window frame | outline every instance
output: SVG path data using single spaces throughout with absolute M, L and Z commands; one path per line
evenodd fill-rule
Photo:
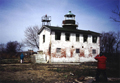
M 78 48 L 76 48 L 76 53 L 80 53 L 80 49 Z
M 91 36 L 93 37 L 92 40 L 93 43 L 97 43 L 97 36 Z M 95 38 L 96 38 L 96 39 L 95 40 Z
M 61 48 L 56 48 L 56 53 L 61 53 Z
M 65 39 L 66 41 L 70 41 L 70 33 L 65 33 Z
M 43 43 L 45 43 L 45 35 L 43 35 Z
M 55 32 L 55 40 L 61 40 L 61 32 Z
M 92 49 L 92 54 L 96 54 L 96 49 Z
M 79 34 L 76 34 L 76 42 L 79 42 L 80 38 L 79 40 Z
M 88 42 L 88 35 L 83 35 L 83 42 Z

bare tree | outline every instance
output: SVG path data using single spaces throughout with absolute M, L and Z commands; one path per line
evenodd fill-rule
M 117 54 L 120 48 L 120 32 L 119 30 L 116 34 L 116 52 Z
M 19 50 L 17 51 L 22 51 L 22 48 L 25 47 L 24 43 L 18 43 L 17 49 Z
M 39 30 L 38 26 L 33 26 L 35 27 L 28 27 L 25 31 L 25 39 L 24 44 L 25 42 L 26 46 L 29 46 L 30 47 L 39 49 L 39 41 L 38 32 Z
M 115 15 L 111 17 L 109 18 L 116 22 L 120 23 L 120 10 L 118 5 L 115 10 L 112 10 L 112 13 Z M 119 30 L 116 34 L 116 52 L 117 54 L 120 48 L 120 32 Z
M 22 43 L 19 43 L 16 41 L 11 42 L 11 41 L 7 43 L 6 46 L 6 52 L 11 53 L 15 53 L 20 51 L 23 45 L 20 44 Z
M 0 52 L 2 52 L 2 53 L 6 51 L 5 44 L 1 43 L 0 46 Z
M 4 43 L 0 44 L 0 59 L 5 58 L 12 58 L 14 56 L 18 55 L 21 50 L 22 52 L 22 47 L 24 47 L 24 44 L 22 43 L 20 43 L 16 41 L 11 41 L 6 44 L 2 44 Z
M 120 10 L 118 5 L 117 8 L 118 9 L 112 10 L 113 15 L 114 13 L 115 15 L 111 17 L 109 18 L 113 20 L 116 22 L 120 23 Z
M 101 50 L 107 52 L 108 53 L 112 53 L 114 50 L 114 46 L 116 43 L 116 37 L 115 32 L 105 32 L 107 33 L 103 32 L 101 35 Z

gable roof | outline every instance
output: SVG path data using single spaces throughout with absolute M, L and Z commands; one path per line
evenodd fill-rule
M 88 34 L 86 35 L 90 34 L 88 35 L 94 35 L 99 36 L 101 34 L 96 32 L 91 31 L 87 30 L 89 31 L 85 30 L 73 29 L 69 29 L 61 27 L 53 26 L 43 26 L 38 33 L 39 34 L 40 34 L 42 30 L 46 27 L 50 29 L 52 30 L 50 31 L 61 32 L 70 33 L 83 34 Z

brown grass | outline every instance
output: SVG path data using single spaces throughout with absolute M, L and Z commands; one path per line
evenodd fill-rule
M 46 83 L 53 83 L 58 82 L 62 83 L 60 82 L 66 83 L 66 82 L 70 83 L 74 82 L 74 81 L 76 78 L 90 76 L 95 77 L 96 69 L 96 63 L 82 63 L 79 65 L 64 65 L 58 64 L 60 65 L 56 64 L 28 64 L 25 63 L 21 64 L 0 64 L 0 82 L 4 83 L 4 82 L 6 83 L 10 82 L 14 83 L 18 82 L 23 83 L 41 83 L 45 82 Z M 114 64 L 111 69 L 111 66 L 109 67 L 107 67 L 107 73 L 108 77 L 119 77 L 119 72 L 118 74 L 119 69 L 116 69 Z M 111 65 L 112 64 L 107 64 L 107 66 Z M 114 69 L 113 67 L 114 65 Z

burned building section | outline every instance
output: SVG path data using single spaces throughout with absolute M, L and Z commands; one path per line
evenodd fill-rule
M 94 57 L 98 54 L 99 54 L 100 50 L 100 35 L 99 33 L 88 30 L 80 30 L 76 27 L 78 27 L 78 23 L 75 20 L 75 15 L 70 12 L 72 11 L 69 11 L 69 13 L 63 16 L 65 17 L 65 18 L 62 23 L 63 23 L 62 27 L 52 26 L 51 26 L 49 22 L 51 21 L 49 17 L 47 15 L 43 18 L 45 23 L 46 22 L 47 22 L 46 24 L 44 23 L 40 30 L 38 34 L 39 34 L 39 51 L 42 51 L 46 61 L 53 62 L 79 62 L 94 61 Z

